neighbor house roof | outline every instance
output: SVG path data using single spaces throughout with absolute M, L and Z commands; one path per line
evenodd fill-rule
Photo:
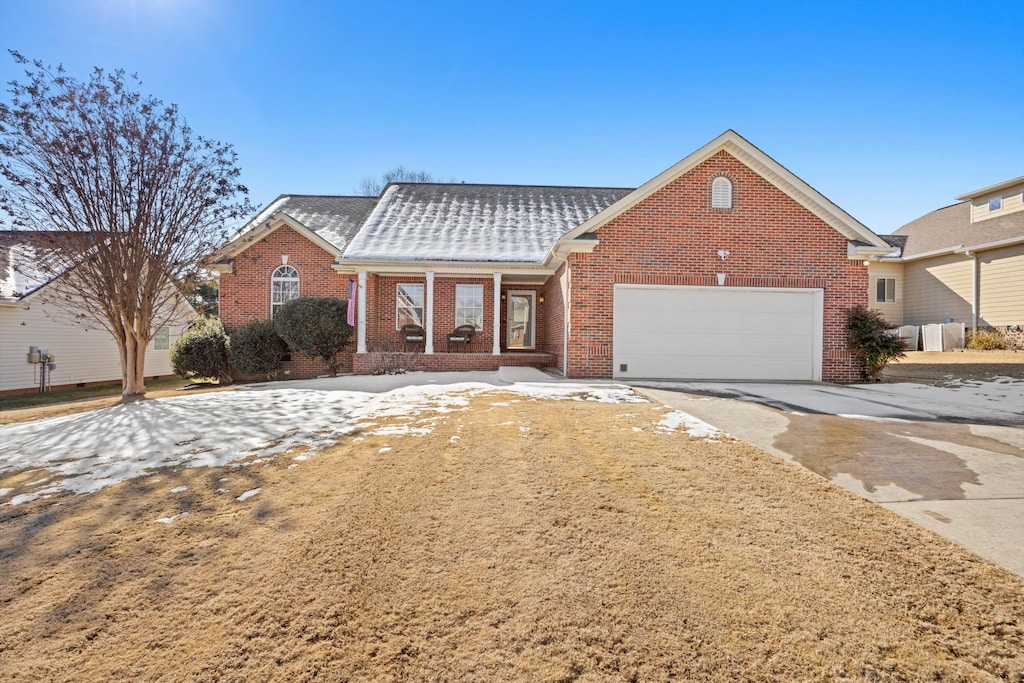
M 1024 238 L 1024 210 L 971 223 L 971 206 L 968 200 L 929 213 L 903 226 L 894 233 L 898 236 L 904 236 L 906 240 L 902 256 L 906 258 L 957 248 L 967 248 Z
M 392 183 L 383 191 L 380 200 L 346 250 L 342 260 L 379 261 L 451 261 L 541 263 L 560 236 L 611 205 L 632 190 L 623 188 L 417 183 Z
M 43 243 L 44 239 L 53 239 L 58 233 L 18 230 L 14 231 L 0 231 L 0 303 L 20 302 L 50 282 L 63 272 L 63 268 L 45 268 L 39 266 L 40 248 L 46 253 Z
M 1014 178 L 969 192 L 955 197 L 958 200 L 968 200 L 993 194 L 1018 185 L 1024 184 L 1024 176 Z

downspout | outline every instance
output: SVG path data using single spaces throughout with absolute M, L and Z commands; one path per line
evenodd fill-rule
M 980 263 L 977 256 L 977 253 L 970 250 L 966 250 L 965 255 L 973 259 L 972 270 L 972 324 L 971 326 L 972 332 L 977 332 L 980 306 Z

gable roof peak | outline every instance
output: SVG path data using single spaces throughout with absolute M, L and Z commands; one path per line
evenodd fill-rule
M 595 231 L 615 218 L 721 151 L 725 151 L 803 206 L 848 239 L 883 249 L 889 247 L 880 237 L 731 128 L 723 133 L 630 193 L 611 206 L 565 234 L 558 242 L 566 243 L 585 233 Z

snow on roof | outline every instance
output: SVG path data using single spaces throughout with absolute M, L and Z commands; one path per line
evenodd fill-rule
M 344 253 L 344 259 L 417 261 L 424 260 L 507 262 L 540 262 L 560 236 L 609 206 L 633 190 L 620 188 L 416 183 L 390 184 Z
M 44 285 L 52 278 L 53 273 L 47 273 L 37 267 L 36 248 L 27 242 L 26 233 L 19 231 L 0 231 L 0 301 L 17 301 Z
M 278 213 L 285 213 L 341 250 L 344 250 L 367 216 L 377 204 L 377 197 L 352 196 L 281 195 L 256 215 L 236 236 L 243 234 L 258 226 Z

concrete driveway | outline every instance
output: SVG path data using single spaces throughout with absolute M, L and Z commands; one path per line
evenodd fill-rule
M 802 466 L 965 547 L 1024 577 L 1024 381 L 1007 380 L 998 382 L 975 382 L 949 388 L 906 383 L 847 386 L 822 384 L 762 383 L 638 383 L 638 392 L 704 420 L 730 434 Z

